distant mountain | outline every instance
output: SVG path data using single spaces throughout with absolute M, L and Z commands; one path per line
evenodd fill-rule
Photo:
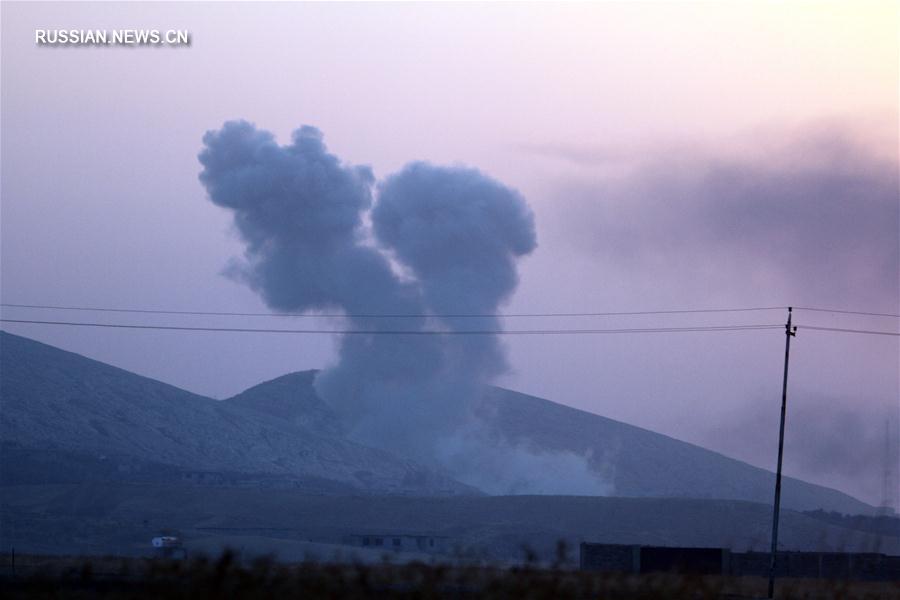
M 259 384 L 225 401 L 216 401 L 18 336 L 0 332 L 0 437 L 3 443 L 2 482 L 31 483 L 78 481 L 87 475 L 106 480 L 168 480 L 174 478 L 246 485 L 291 486 L 318 493 L 473 494 L 476 490 L 405 458 L 357 444 L 342 437 L 342 423 L 313 389 L 314 371 L 293 373 Z M 496 435 L 536 453 L 566 451 L 588 457 L 597 474 L 613 482 L 615 496 L 709 498 L 770 503 L 775 479 L 770 472 L 673 438 L 546 400 L 493 387 L 478 408 L 478 415 Z M 872 512 L 874 508 L 838 491 L 789 478 L 784 483 L 783 506 L 795 510 L 821 509 L 851 514 Z
M 315 411 L 307 405 L 303 419 L 292 419 L 260 400 L 257 407 L 244 407 L 240 401 L 222 402 L 189 393 L 181 389 L 22 337 L 0 331 L 0 439 L 3 443 L 0 471 L 3 483 L 32 483 L 85 478 L 131 480 L 178 480 L 255 485 L 297 486 L 312 492 L 348 493 L 453 494 L 478 492 L 436 471 L 376 449 L 365 447 L 319 429 L 313 417 Z M 296 386 L 290 402 L 299 402 L 296 393 L 313 389 L 308 385 Z M 256 410 L 268 406 L 272 411 Z
M 499 436 L 514 444 L 524 446 L 535 452 L 566 451 L 590 458 L 591 467 L 601 476 L 614 482 L 614 495 L 634 497 L 666 497 L 728 499 L 772 503 L 775 474 L 695 445 L 644 429 L 535 397 L 500 388 L 490 388 L 476 414 Z M 296 423 L 313 425 L 329 431 L 339 431 L 342 425 L 325 402 L 318 397 L 313 386 L 314 370 L 286 375 L 258 385 L 223 402 L 237 405 Z M 839 491 L 790 478 L 784 478 L 782 502 L 784 507 L 799 510 L 823 508 L 849 514 L 871 513 L 875 508 Z
M 309 370 L 288 374 L 252 387 L 224 401 L 225 405 L 234 406 L 268 415 L 275 418 L 328 435 L 343 435 L 343 425 L 325 401 L 320 398 L 314 389 L 313 384 L 317 371 Z
M 733 499 L 772 504 L 775 474 L 722 454 L 657 433 L 543 399 L 500 388 L 492 388 L 481 409 L 482 416 L 501 435 L 510 440 L 541 450 L 568 451 L 583 455 L 590 453 L 592 467 L 612 479 L 616 496 Z M 783 481 L 782 506 L 796 510 L 823 508 L 849 514 L 867 514 L 875 511 L 873 507 L 837 490 L 786 477 Z

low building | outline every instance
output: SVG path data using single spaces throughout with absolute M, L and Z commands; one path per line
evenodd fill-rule
M 175 559 L 187 559 L 187 552 L 179 538 L 171 535 L 163 535 L 155 537 L 151 540 L 151 544 L 154 551 L 154 555 L 158 558 Z
M 660 572 L 671 572 L 712 575 L 751 576 L 769 576 L 770 554 L 766 552 L 733 552 L 726 548 L 667 547 L 589 543 L 582 543 L 580 547 L 580 569 L 588 571 L 611 572 L 641 574 Z M 857 553 L 778 551 L 776 559 L 776 577 L 785 577 L 860 580 L 900 580 L 900 557 L 875 553 Z
M 580 549 L 580 566 L 582 570 L 630 573 L 673 572 L 708 575 L 713 574 L 721 574 L 729 569 L 730 561 L 730 550 L 721 548 L 644 546 L 582 543 Z
M 348 538 L 349 545 L 395 552 L 409 552 L 442 553 L 449 549 L 449 537 L 427 533 L 408 533 L 395 532 L 393 533 L 369 533 L 351 534 Z

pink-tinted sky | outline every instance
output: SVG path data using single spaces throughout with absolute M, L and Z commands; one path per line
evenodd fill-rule
M 896 2 L 783 3 L 408 4 L 2 3 L 2 298 L 4 302 L 263 312 L 256 294 L 219 274 L 229 258 L 242 252 L 225 213 L 208 202 L 197 178 L 202 134 L 229 119 L 245 118 L 286 140 L 301 123 L 321 128 L 329 149 L 347 162 L 370 165 L 379 179 L 412 160 L 475 166 L 522 192 L 536 212 L 539 248 L 521 264 L 521 283 L 508 312 L 603 311 L 800 304 L 898 313 L 897 257 L 898 11 Z M 783 338 L 779 332 L 507 339 L 512 370 L 502 384 L 702 444 L 771 469 L 773 465 Z M 787 472 L 844 489 L 874 503 L 881 499 L 885 415 L 898 419 L 898 339 L 808 332 L 795 340 Z M 286 372 L 329 364 L 334 351 L 331 339 L 57 329 L 11 325 L 5 328 L 216 398 Z M 128 28 L 190 29 L 190 48 L 53 48 L 34 45 L 35 28 Z M 633 326 L 730 322 L 782 322 L 784 313 L 701 319 L 682 317 L 539 323 L 543 325 Z M 897 321 L 805 313 L 801 322 L 896 330 Z M 46 313 L 3 309 L 10 319 Z

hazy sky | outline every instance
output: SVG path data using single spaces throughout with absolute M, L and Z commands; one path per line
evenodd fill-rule
M 577 312 L 799 305 L 898 313 L 898 5 L 893 2 L 791 3 L 399 4 L 2 3 L 2 302 L 162 309 L 266 312 L 255 293 L 221 274 L 230 259 L 243 251 L 227 212 L 209 202 L 197 177 L 202 135 L 230 119 L 243 118 L 277 134 L 283 144 L 302 123 L 320 128 L 330 151 L 350 163 L 370 166 L 379 181 L 414 160 L 473 166 L 521 192 L 535 212 L 539 247 L 520 264 L 521 282 L 507 312 Z M 780 331 L 726 333 L 506 338 L 512 371 L 501 384 L 701 444 L 767 468 L 774 468 L 784 336 Z M 882 493 L 885 417 L 898 418 L 898 338 L 801 331 L 793 346 L 785 471 L 878 502 Z M 3 328 L 219 399 L 288 371 L 325 366 L 334 359 L 334 339 L 319 337 L 70 329 L 5 324 Z M 190 47 L 37 47 L 34 29 L 189 29 Z M 508 328 L 581 326 L 602 328 L 784 322 L 785 311 L 725 315 L 505 321 Z M 274 327 L 298 325 L 296 319 L 115 316 L 3 308 L 4 318 L 65 317 L 77 320 Z M 796 323 L 897 331 L 897 319 L 799 312 Z

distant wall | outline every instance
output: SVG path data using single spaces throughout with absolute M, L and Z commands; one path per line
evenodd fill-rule
M 640 546 L 581 543 L 580 565 L 582 570 L 592 571 L 633 573 L 674 572 L 698 574 L 719 574 L 739 576 L 769 576 L 770 553 L 759 552 L 734 553 L 724 548 L 697 548 Z M 900 557 L 874 553 L 794 552 L 779 552 L 776 561 L 776 576 L 783 577 L 869 580 L 900 580 Z
M 398 533 L 376 533 L 372 534 L 352 534 L 346 537 L 345 542 L 351 545 L 396 552 L 407 551 L 434 553 L 440 553 L 446 551 L 448 544 L 448 540 L 445 536 Z
M 580 548 L 580 569 L 590 571 L 640 573 L 640 546 L 581 543 Z
M 900 580 L 900 557 L 875 553 L 800 552 L 779 552 L 776 559 L 776 576 L 783 577 L 870 580 Z M 729 575 L 767 576 L 769 572 L 770 553 L 761 552 L 731 553 Z

